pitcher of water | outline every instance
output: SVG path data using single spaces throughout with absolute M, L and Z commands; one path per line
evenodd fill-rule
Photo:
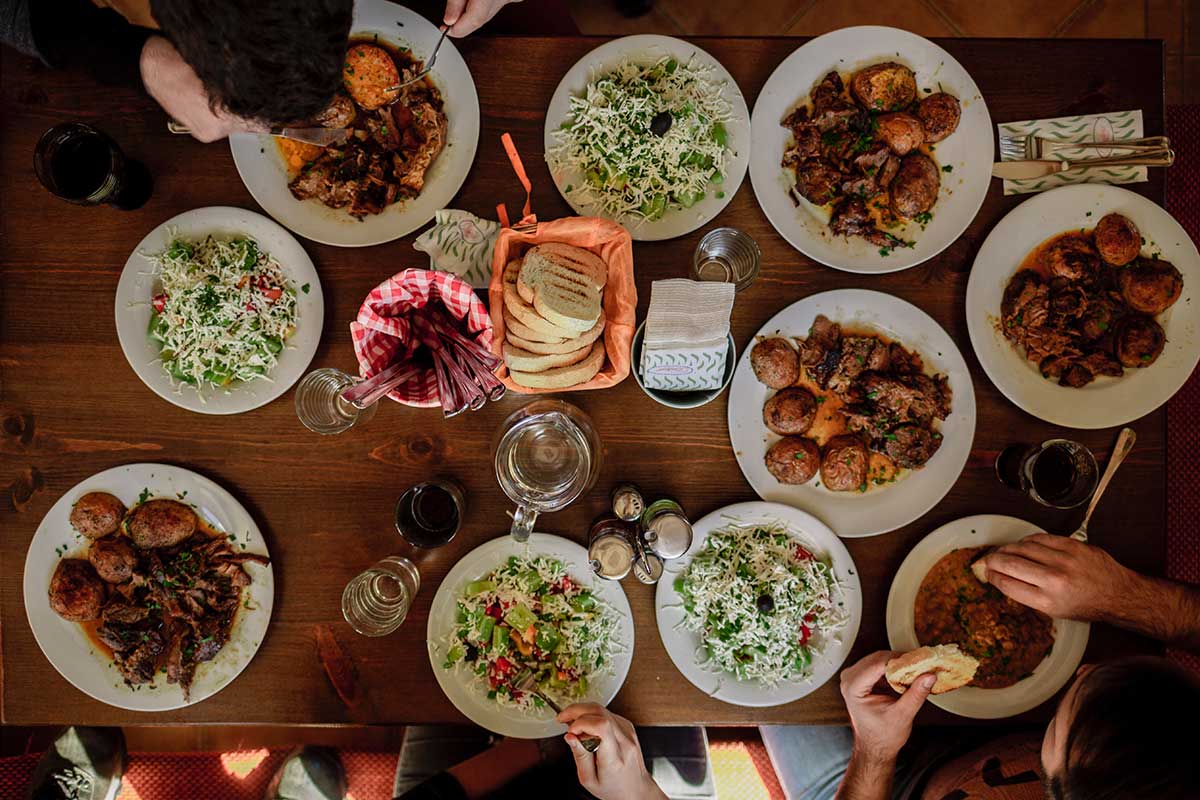
M 494 466 L 497 479 L 504 492 L 517 506 L 510 532 L 517 541 L 526 542 L 540 513 L 557 511 L 567 506 L 593 486 L 600 469 L 601 451 L 599 439 L 589 418 L 576 406 L 557 400 L 540 400 L 529 404 L 511 415 L 502 425 L 494 441 Z

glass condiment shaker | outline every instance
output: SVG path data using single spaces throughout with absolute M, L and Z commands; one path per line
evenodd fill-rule
M 641 522 L 644 528 L 643 538 L 647 546 L 656 554 L 664 560 L 671 560 L 683 556 L 691 546 L 693 539 L 693 529 L 682 508 L 676 501 L 668 499 L 660 499 L 647 506 L 642 516 Z
M 606 517 L 596 522 L 590 530 L 588 549 L 589 564 L 595 574 L 607 580 L 621 580 L 630 572 L 635 556 L 634 542 L 637 531 L 630 523 Z

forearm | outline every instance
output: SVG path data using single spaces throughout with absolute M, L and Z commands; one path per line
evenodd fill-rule
M 1108 609 L 1103 620 L 1117 626 L 1184 649 L 1200 653 L 1200 587 L 1143 575 L 1129 571 L 1123 591 L 1115 592 L 1111 608 Z
M 895 757 L 889 758 L 862 753 L 856 750 L 851 757 L 845 774 L 836 794 L 836 800 L 890 800 L 895 768 Z

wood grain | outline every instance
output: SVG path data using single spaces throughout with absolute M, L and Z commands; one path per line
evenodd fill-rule
M 519 395 L 455 419 L 389 404 L 365 427 L 331 439 L 310 434 L 294 417 L 290 393 L 264 408 L 231 418 L 196 415 L 163 402 L 139 382 L 121 353 L 114 330 L 113 295 L 124 260 L 149 229 L 179 212 L 209 204 L 257 208 L 236 173 L 227 147 L 168 135 L 162 111 L 138 92 L 96 87 L 86 76 L 52 72 L 5 50 L 0 89 L 4 117 L 0 147 L 0 480 L 7 487 L 0 511 L 0 612 L 3 660 L 3 721 L 12 724 L 262 723 L 266 724 L 409 723 L 461 721 L 434 681 L 424 643 L 427 609 L 440 579 L 464 553 L 506 529 L 508 506 L 488 466 L 491 436 L 504 417 L 524 402 Z M 237 682 L 203 703 L 165 715 L 138 714 L 109 708 L 77 692 L 50 667 L 32 637 L 22 603 L 22 566 L 35 527 L 54 501 L 78 481 L 111 466 L 140 461 L 162 461 L 198 470 L 232 491 L 257 520 L 269 542 L 278 581 L 275 618 L 259 653 Z M 1077 514 L 1048 511 L 1003 488 L 993 476 L 992 461 L 1003 446 L 1067 433 L 1106 455 L 1116 431 L 1068 432 L 1032 418 L 1005 400 L 981 371 L 969 345 L 963 309 L 968 270 L 983 237 L 1023 198 L 1004 198 L 996 181 L 971 228 L 943 254 L 918 268 L 876 278 L 846 274 L 811 263 L 777 236 L 759 209 L 747 179 L 718 222 L 746 229 L 763 248 L 762 272 L 754 286 L 739 296 L 732 323 L 739 350 L 778 309 L 813 292 L 854 286 L 888 292 L 920 305 L 951 333 L 968 362 L 978 397 L 978 428 L 970 461 L 947 499 L 919 521 L 884 536 L 848 541 L 866 592 L 863 623 L 852 659 L 886 645 L 883 612 L 890 580 L 908 550 L 937 525 L 973 513 L 1022 515 L 1054 532 L 1074 530 Z M 676 497 L 694 517 L 753 496 L 729 448 L 725 399 L 682 413 L 656 405 L 630 379 L 612 390 L 569 395 L 594 418 L 604 444 L 604 471 L 595 489 L 570 509 L 544 518 L 541 528 L 580 541 L 617 480 L 634 480 L 652 493 Z M 1156 42 L 973 40 L 940 42 L 975 76 L 996 122 L 1141 107 L 1148 135 L 1163 131 L 1162 49 Z M 582 38 L 470 39 L 459 44 L 478 83 L 483 125 L 475 166 L 452 206 L 490 216 L 499 201 L 516 213 L 523 198 L 498 139 L 511 131 L 533 180 L 535 211 L 546 220 L 568 214 L 541 158 L 543 115 L 560 75 L 602 40 Z M 406 550 L 391 526 L 393 505 L 406 486 L 438 474 L 452 475 L 466 487 L 469 506 L 463 531 L 448 547 L 417 555 L 423 587 L 410 618 L 396 634 L 380 639 L 356 637 L 340 618 L 340 592 L 348 579 L 379 557 Z M 638 629 L 633 671 L 612 707 L 640 724 L 845 722 L 835 681 L 795 704 L 757 710 L 726 705 L 702 695 L 679 675 L 664 652 L 654 625 L 653 588 L 626 581 Z M 108 131 L 156 176 L 155 196 L 138 212 L 77 207 L 58 201 L 39 187 L 30 168 L 34 145 L 42 130 L 67 119 L 87 119 Z M 1093 540 L 1134 568 L 1161 575 L 1165 557 L 1165 415 L 1160 410 L 1135 423 L 1139 442 L 1092 521 Z M 403 268 L 428 264 L 407 239 L 367 249 L 340 249 L 303 242 L 319 268 L 326 299 L 325 332 L 312 366 L 354 367 L 347 327 L 363 297 L 377 282 Z M 802 39 L 696 39 L 726 65 L 752 103 L 771 71 Z M 685 275 L 702 230 L 673 241 L 635 246 L 642 313 L 652 280 Z M 355 664 L 362 701 L 350 707 L 340 701 L 316 654 L 314 627 L 328 625 Z M 1157 649 L 1147 642 L 1097 625 L 1087 657 L 1098 659 Z M 1165 188 L 1160 170 L 1133 188 L 1161 204 Z M 951 720 L 930 709 L 925 720 Z

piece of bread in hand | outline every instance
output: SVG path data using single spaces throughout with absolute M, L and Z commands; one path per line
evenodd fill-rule
M 972 573 L 977 580 L 983 584 L 988 584 L 988 568 L 986 560 L 997 548 L 988 548 L 983 554 L 978 557 L 969 565 Z
M 606 354 L 602 340 L 593 344 L 589 355 L 578 363 L 537 372 L 526 372 L 510 369 L 509 376 L 514 383 L 527 388 L 550 389 L 565 389 L 591 380 L 600 370 L 604 363 Z
M 980 663 L 973 657 L 960 651 L 957 643 L 932 646 L 924 646 L 889 660 L 885 667 L 885 677 L 892 688 L 901 694 L 921 676 L 928 673 L 936 673 L 937 679 L 931 694 L 941 694 L 965 686 L 972 681 Z
M 590 347 L 603 333 L 605 326 L 605 317 L 602 312 L 600 317 L 592 329 L 577 337 L 567 340 L 561 340 L 557 342 L 543 342 L 536 339 L 527 339 L 519 334 L 516 328 L 511 326 L 506 330 L 505 337 L 508 342 L 524 350 L 540 354 L 558 354 L 571 352 L 582 347 Z
M 607 267 L 601 259 L 588 251 L 568 245 L 551 243 L 533 247 L 524 255 L 516 284 L 518 293 L 522 300 L 531 305 L 543 318 L 560 327 L 580 333 L 590 330 L 595 324 L 601 311 L 603 288 L 607 279 Z

